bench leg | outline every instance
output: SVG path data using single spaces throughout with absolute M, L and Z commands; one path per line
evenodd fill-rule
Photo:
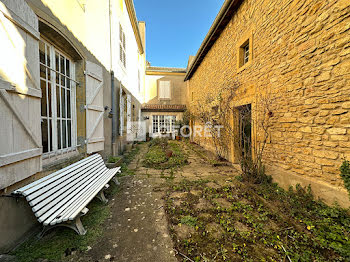
M 116 176 L 112 178 L 112 179 L 115 184 L 115 185 L 119 186 L 120 184 L 120 183 L 117 178 Z
M 102 189 L 97 195 L 97 198 L 101 201 L 106 204 L 107 202 L 108 204 L 108 199 L 105 197 L 104 192 Z
M 81 235 L 85 235 L 87 231 L 86 231 L 81 222 L 80 217 L 77 217 L 76 219 L 70 222 L 61 223 L 53 226 L 44 226 L 42 231 L 39 235 L 39 238 L 42 238 L 46 232 L 56 227 L 61 227 L 59 226 L 67 227 L 74 230 L 77 234 Z

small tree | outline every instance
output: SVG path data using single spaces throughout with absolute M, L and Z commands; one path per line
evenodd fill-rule
M 271 119 L 273 116 L 271 109 L 273 102 L 268 94 L 264 95 L 258 95 L 256 98 L 253 117 L 251 105 L 235 106 L 235 102 L 239 100 L 244 95 L 239 88 L 240 86 L 237 81 L 233 81 L 229 84 L 216 88 L 214 93 L 207 92 L 196 103 L 194 113 L 195 117 L 208 126 L 210 131 L 212 143 L 214 144 L 215 152 L 218 158 L 227 158 L 230 145 L 233 145 L 240 159 L 243 175 L 245 179 L 255 183 L 259 183 L 266 179 L 263 161 L 263 155 L 268 141 L 271 124 Z M 242 123 L 249 123 L 254 132 L 250 129 L 246 132 L 242 128 Z M 223 126 L 222 131 L 219 133 L 215 126 Z M 255 135 L 253 138 L 252 133 Z

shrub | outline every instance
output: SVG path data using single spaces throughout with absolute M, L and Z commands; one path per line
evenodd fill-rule
M 111 156 L 109 157 L 107 162 L 110 163 L 117 163 L 121 158 L 122 157 L 117 157 Z

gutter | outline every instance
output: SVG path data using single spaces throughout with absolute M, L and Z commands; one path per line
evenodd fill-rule
M 223 20 L 225 19 L 227 14 L 231 9 L 234 6 L 240 2 L 240 0 L 226 0 L 221 8 L 212 25 L 209 30 L 198 51 L 191 66 L 187 72 L 184 81 L 185 81 L 189 80 L 196 70 L 196 66 L 197 67 L 200 65 L 201 61 L 198 61 L 202 58 L 203 54 L 205 56 L 208 51 L 205 50 L 208 46 L 208 45 L 213 38 L 213 37 L 217 32 L 221 33 L 219 28 L 222 24 Z M 221 31 L 223 30 L 222 28 Z M 210 50 L 211 46 L 209 49 Z
M 136 40 L 140 54 L 143 54 L 144 52 L 144 48 L 142 43 L 141 36 L 138 25 L 135 9 L 133 2 L 133 0 L 125 0 L 126 7 L 129 15 L 132 26 Z

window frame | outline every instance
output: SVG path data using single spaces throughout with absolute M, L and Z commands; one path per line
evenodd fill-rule
M 152 133 L 155 134 L 168 133 L 166 134 L 175 132 L 176 120 L 176 115 L 152 115 Z M 165 130 L 163 133 L 162 130 L 165 129 Z
M 238 73 L 244 70 L 252 64 L 253 60 L 253 33 L 251 30 L 249 33 L 245 34 L 241 37 L 240 41 L 237 42 L 237 69 Z
M 73 151 L 77 148 L 77 137 L 76 96 L 75 64 L 74 60 L 68 55 L 42 36 L 40 41 L 44 44 L 45 50 L 45 64 L 41 63 L 39 55 L 39 60 L 40 69 L 45 68 L 46 76 L 45 80 L 46 82 L 46 89 L 50 83 L 51 89 L 51 98 L 46 94 L 47 102 L 50 99 L 51 106 L 51 116 L 44 116 L 40 113 L 41 122 L 45 119 L 50 120 L 50 124 L 47 124 L 48 132 L 50 135 L 48 143 L 48 151 L 43 153 L 43 159 Z M 61 92 L 63 88 L 65 94 L 64 98 L 65 100 L 65 118 L 62 114 L 62 107 L 60 106 L 60 115 L 58 116 L 57 88 L 60 92 L 60 105 L 62 97 Z M 66 128 L 66 147 L 63 147 L 63 131 L 60 132 L 61 147 L 59 149 L 58 136 L 58 121 L 60 121 L 60 126 L 62 127 L 64 121 L 66 121 L 65 130 Z M 56 67 L 56 54 L 58 54 L 59 64 L 61 63 L 61 56 L 64 60 L 64 73 L 58 71 Z M 66 94 L 69 90 L 70 94 L 70 117 L 68 117 L 68 106 L 67 102 L 68 98 Z M 66 64 L 68 59 L 69 63 L 69 75 L 65 73 L 67 69 Z M 68 136 L 68 121 L 70 121 L 70 139 Z M 56 81 L 56 76 L 58 75 L 59 84 Z M 40 74 L 40 81 L 44 80 Z M 64 78 L 64 86 L 62 83 L 62 78 Z M 47 60 L 51 60 L 48 66 Z M 40 43 L 39 44 L 39 53 L 40 55 Z M 48 130 L 51 126 L 52 131 Z M 68 81 L 70 86 L 68 89 Z M 50 74 L 46 73 L 50 71 Z M 49 108 L 47 104 L 47 110 Z M 43 130 L 41 130 L 41 131 L 43 135 Z

